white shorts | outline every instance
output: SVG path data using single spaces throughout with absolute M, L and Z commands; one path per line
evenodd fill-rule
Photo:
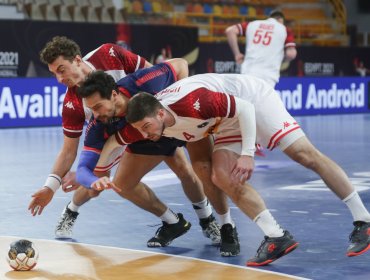
M 101 153 L 97 164 L 94 170 L 94 171 L 99 172 L 105 172 L 110 170 L 116 165 L 117 165 L 126 147 L 119 144 L 116 140 L 114 135 L 113 135 L 108 138 L 108 139 L 104 145 L 103 149 Z
M 256 138 L 256 143 L 267 149 L 272 150 L 278 146 L 281 150 L 285 150 L 289 146 L 297 140 L 305 135 L 297 122 L 288 112 L 285 108 L 279 96 L 272 88 L 268 87 L 266 92 L 260 94 L 264 97 L 254 102 L 256 118 L 256 125 L 257 133 Z M 224 118 L 219 127 L 218 132 L 215 136 L 215 143 L 214 150 L 225 149 L 231 150 L 239 154 L 241 153 L 241 136 L 239 122 L 236 118 L 230 119 Z

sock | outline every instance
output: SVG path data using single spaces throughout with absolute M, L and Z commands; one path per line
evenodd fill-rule
M 268 209 L 264 209 L 260 214 L 259 213 L 253 221 L 259 226 L 266 236 L 271 237 L 280 237 L 284 235 L 283 229 L 279 225 L 271 214 Z
M 159 218 L 163 221 L 169 224 L 174 224 L 180 221 L 177 215 L 169 208 L 167 208 L 167 209 Z
M 75 204 L 74 204 L 73 200 L 71 201 L 70 202 L 67 207 L 68 207 L 68 209 L 74 212 L 78 212 L 78 211 L 80 207 L 81 206 L 79 206 Z
M 231 217 L 230 210 L 229 208 L 228 210 L 225 214 L 221 215 L 219 215 L 220 225 L 221 226 L 223 226 L 225 224 L 231 224 L 233 227 L 234 229 L 235 225 L 235 224 Z
M 370 222 L 370 215 L 368 211 L 365 207 L 361 199 L 356 191 L 355 191 L 342 200 L 347 206 L 349 209 L 353 217 L 354 221 L 361 221 Z
M 199 219 L 208 218 L 212 213 L 212 208 L 207 198 L 206 197 L 203 201 L 195 203 L 192 203 L 194 209 Z

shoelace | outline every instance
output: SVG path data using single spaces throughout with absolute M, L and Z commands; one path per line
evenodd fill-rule
M 352 241 L 360 241 L 360 238 L 359 234 L 361 230 L 362 225 L 356 225 L 355 227 L 349 236 L 349 240 Z
M 234 235 L 234 231 L 232 227 L 228 227 L 225 235 L 223 238 L 227 243 L 234 243 L 236 239 L 236 237 Z
M 65 229 L 69 229 L 72 225 L 73 227 L 74 222 L 76 218 L 73 217 L 67 214 L 66 213 L 64 220 L 63 218 L 63 222 L 58 225 L 57 228 L 58 230 Z
M 217 224 L 213 222 L 211 222 L 205 230 L 207 233 L 215 235 L 219 235 L 219 228 Z
M 265 235 L 263 242 L 262 240 L 261 244 L 257 250 L 257 255 L 261 252 L 264 246 L 268 239 L 267 235 L 266 237 Z

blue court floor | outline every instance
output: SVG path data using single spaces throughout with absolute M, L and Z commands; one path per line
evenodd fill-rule
M 350 258 L 345 255 L 348 244 L 348 237 L 353 228 L 351 215 L 344 203 L 328 190 L 316 174 L 292 162 L 278 150 L 271 152 L 266 152 L 267 158 L 256 158 L 256 169 L 251 182 L 265 200 L 268 207 L 280 224 L 291 232 L 300 245 L 294 252 L 261 269 L 312 279 L 361 280 L 370 279 L 370 251 L 360 256 Z M 244 266 L 247 259 L 254 255 L 264 235 L 256 225 L 232 205 L 231 212 L 238 229 L 241 246 L 241 253 L 238 257 L 225 258 L 220 256 L 217 247 L 211 246 L 209 240 L 203 237 L 190 203 L 186 200 L 178 181 L 166 165 L 160 165 L 145 177 L 145 182 L 152 187 L 157 195 L 174 210 L 182 213 L 193 225 L 189 232 L 176 240 L 168 247 L 160 249 L 148 249 L 145 242 L 154 234 L 160 223 L 158 219 L 117 196 L 113 191 L 106 191 L 99 197 L 82 206 L 74 231 L 74 242 L 167 253 Z M 53 240 L 55 225 L 63 208 L 69 201 L 72 195 L 58 191 L 53 200 L 41 216 L 33 217 L 29 214 L 27 209 L 32 193 L 42 185 L 51 168 L 63 139 L 61 127 L 50 128 L 12 129 L 0 129 L 0 214 L 0 236 L 21 236 L 29 238 Z M 296 118 L 314 145 L 342 166 L 359 192 L 366 206 L 370 210 L 370 115 L 357 114 L 352 115 L 314 116 Z

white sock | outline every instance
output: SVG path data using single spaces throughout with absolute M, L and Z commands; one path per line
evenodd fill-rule
M 221 226 L 223 226 L 225 224 L 231 224 L 233 227 L 234 229 L 235 225 L 235 224 L 231 217 L 230 210 L 229 208 L 228 210 L 225 214 L 221 215 L 219 215 L 220 225 Z
M 354 221 L 361 221 L 370 222 L 370 215 L 368 211 L 365 207 L 361 199 L 356 191 L 355 191 L 342 200 L 347 206 L 349 209 L 353 217 Z
M 71 201 L 70 202 L 67 207 L 69 207 L 67 208 L 74 212 L 78 212 L 78 211 L 80 207 L 81 206 L 79 206 L 75 204 L 74 204 L 73 200 Z
M 284 235 L 283 229 L 279 225 L 271 214 L 268 209 L 264 209 L 260 214 L 259 213 L 253 221 L 259 226 L 266 236 L 271 237 L 280 237 Z
M 194 209 L 199 219 L 208 218 L 212 213 L 212 208 L 207 198 L 206 197 L 203 201 L 195 203 L 192 203 Z
M 167 209 L 164 213 L 164 214 L 159 217 L 161 220 L 169 224 L 174 224 L 178 222 L 179 220 L 178 216 L 169 208 L 167 208 Z

